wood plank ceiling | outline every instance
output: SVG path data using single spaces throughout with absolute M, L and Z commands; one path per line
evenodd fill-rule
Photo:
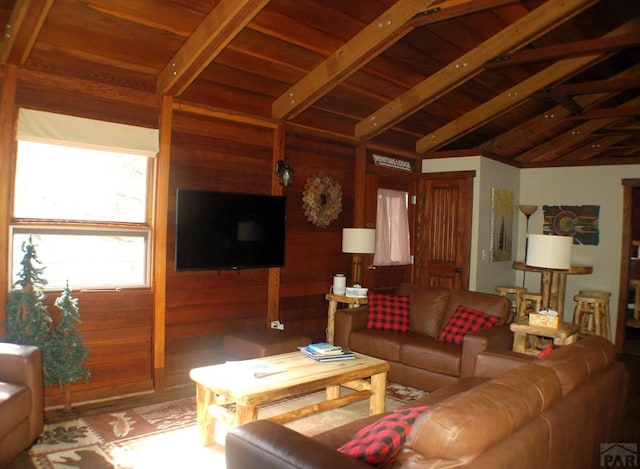
M 1 0 L 0 20 L 7 25 L 0 49 L 0 64 L 19 65 L 22 78 L 37 80 L 40 73 L 80 87 L 97 83 L 122 96 L 171 95 L 182 106 L 194 105 L 235 116 L 316 129 L 322 134 L 399 149 L 423 159 L 480 154 L 520 167 L 640 163 L 640 0 L 535 0 L 529 1 L 475 0 Z

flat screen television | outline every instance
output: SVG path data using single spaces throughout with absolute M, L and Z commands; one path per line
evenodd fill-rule
M 282 196 L 207 191 L 178 188 L 177 193 L 175 265 L 176 271 L 189 270 L 220 270 L 277 267 L 284 265 L 286 224 L 286 198 Z

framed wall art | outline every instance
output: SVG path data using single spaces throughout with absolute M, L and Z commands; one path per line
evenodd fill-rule
M 574 245 L 599 245 L 599 205 L 593 205 L 572 206 L 566 205 L 543 205 L 543 234 L 551 234 L 569 236 L 573 236 L 573 240 Z
M 491 193 L 491 208 L 490 231 L 491 262 L 511 261 L 512 241 L 513 213 L 513 192 L 511 191 L 492 188 Z

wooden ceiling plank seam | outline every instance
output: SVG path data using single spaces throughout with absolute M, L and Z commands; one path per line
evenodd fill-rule
M 640 33 L 628 33 L 609 38 L 603 38 L 591 39 L 570 43 L 538 48 L 531 50 L 521 50 L 508 55 L 497 57 L 488 62 L 485 66 L 488 69 L 499 68 L 532 63 L 536 62 L 553 61 L 560 59 L 602 52 L 611 52 L 628 48 L 637 47 L 640 42 Z
M 556 106 L 510 130 L 480 145 L 483 150 L 500 154 L 501 153 L 515 144 L 528 139 L 554 126 L 564 118 L 570 115 L 566 109 L 560 106 Z M 575 99 L 579 105 L 586 109 L 599 104 L 614 96 L 615 93 L 599 93 L 590 95 L 580 96 Z M 622 79 L 632 76 L 640 72 L 640 64 L 636 64 L 612 77 L 611 80 Z
M 309 105 L 345 79 L 352 73 L 376 57 L 387 48 L 412 29 L 409 23 L 414 16 L 429 7 L 435 0 L 399 0 L 396 4 L 387 10 L 374 21 L 366 26 L 350 40 L 328 57 L 273 102 L 272 115 L 275 119 L 292 118 L 304 110 Z
M 180 95 L 199 74 L 264 7 L 268 4 L 270 0 L 221 0 L 185 42 L 159 74 L 157 90 L 158 94 Z
M 430 133 L 416 142 L 416 151 L 420 153 L 435 150 L 468 133 L 529 99 L 541 86 L 545 86 L 567 77 L 585 68 L 602 59 L 602 55 L 589 56 L 562 60 L 512 87 L 494 98 L 478 106 L 471 112 L 467 113 Z
M 436 149 L 472 131 L 493 118 L 498 116 L 528 99 L 541 88 L 566 78 L 604 59 L 608 54 L 595 55 L 561 60 L 519 83 L 491 100 L 480 105 L 470 112 L 432 132 L 416 142 L 416 152 L 422 153 Z M 634 29 L 638 27 L 639 20 L 636 18 L 602 36 L 607 37 L 630 29 Z
M 521 162 L 533 162 L 548 159 L 550 154 L 572 145 L 587 138 L 596 131 L 610 126 L 620 120 L 615 118 L 609 119 L 594 119 L 581 124 L 557 136 L 514 158 Z M 622 107 L 632 107 L 637 106 L 640 102 L 640 96 L 625 103 Z
M 113 17 L 126 20 L 130 22 L 171 33 L 183 37 L 188 37 L 202 20 L 202 16 L 190 10 L 178 7 L 170 2 L 159 2 L 152 0 L 81 0 L 90 8 Z M 170 20 L 171 24 L 167 21 L 162 20 Z
M 254 126 L 267 128 L 275 130 L 278 126 L 278 122 L 272 119 L 260 118 L 254 116 L 217 108 L 183 102 L 179 102 L 178 100 L 174 100 L 173 107 L 174 111 L 182 112 L 190 114 L 202 116 Z
M 146 106 L 144 107 L 160 108 L 160 97 L 152 93 L 114 85 L 76 78 L 71 78 L 39 71 L 20 69 L 19 74 L 20 82 L 25 85 L 36 86 L 46 89 L 56 89 L 63 90 L 74 93 L 82 94 L 115 101 Z
M 22 66 L 26 61 L 33 47 L 53 3 L 53 0 L 16 0 L 9 23 L 5 27 L 2 41 L 0 44 L 0 63 L 12 63 Z
M 596 2 L 595 0 L 568 0 L 564 2 L 547 2 L 508 26 L 472 50 L 466 53 L 400 96 L 356 124 L 355 134 L 359 138 L 370 138 L 379 134 L 421 108 L 442 96 L 457 86 L 471 79 L 483 70 L 484 64 L 494 57 L 518 49 L 583 11 Z

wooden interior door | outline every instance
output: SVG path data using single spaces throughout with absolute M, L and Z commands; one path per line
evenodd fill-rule
M 466 290 L 469 286 L 469 276 L 473 197 L 473 180 L 476 171 L 424 174 L 420 180 L 417 213 L 417 228 L 415 252 L 415 282 L 424 285 Z

